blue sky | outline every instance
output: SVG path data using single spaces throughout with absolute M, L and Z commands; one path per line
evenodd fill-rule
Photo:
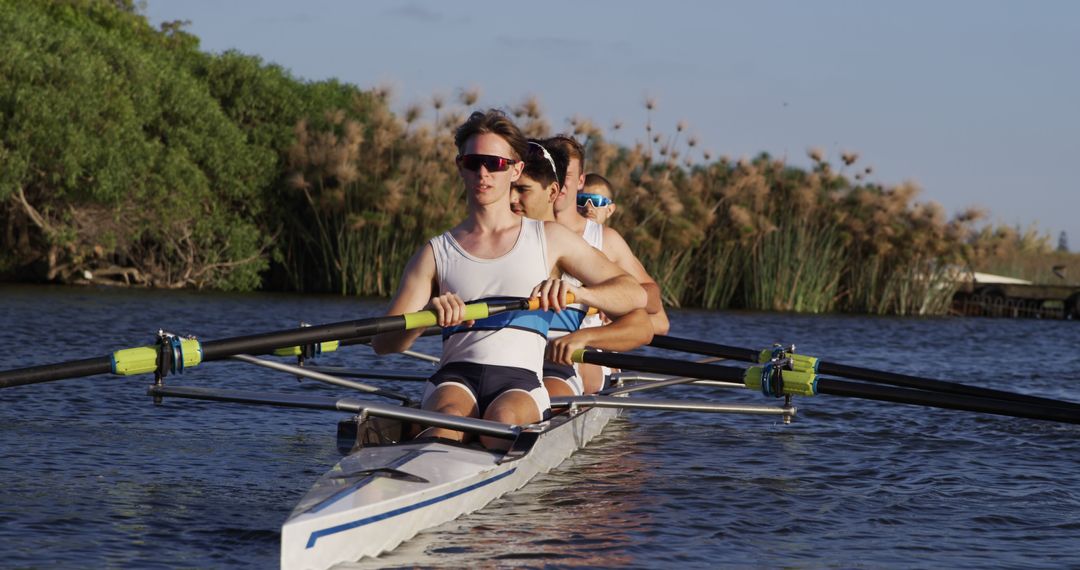
M 565 121 L 576 114 L 607 128 L 619 120 L 625 125 L 615 139 L 625 143 L 644 138 L 645 98 L 655 98 L 654 126 L 672 135 L 681 119 L 701 141 L 700 148 L 737 158 L 765 151 L 799 166 L 808 165 L 807 148 L 822 147 L 837 164 L 841 150 L 858 151 L 861 165 L 874 167 L 874 179 L 889 185 L 912 179 L 924 189 L 919 199 L 938 201 L 951 213 L 975 204 L 989 210 L 993 221 L 1026 227 L 1034 223 L 1056 243 L 1059 231 L 1067 231 L 1073 251 L 1080 251 L 1080 177 L 1073 165 L 1080 162 L 1080 2 L 927 1 L 865 2 L 852 0 L 724 2 L 686 1 L 669 2 L 607 1 L 482 2 L 305 0 L 149 0 L 145 11 L 152 21 L 191 20 L 188 30 L 201 38 L 203 49 L 214 52 L 235 49 L 281 65 L 302 79 L 336 78 L 364 87 L 391 85 L 397 110 L 412 102 L 429 103 L 436 92 L 452 99 L 463 87 L 481 90 L 480 106 L 510 107 L 535 94 L 555 130 L 570 130 Z

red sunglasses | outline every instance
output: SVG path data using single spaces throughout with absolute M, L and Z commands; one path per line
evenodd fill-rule
M 478 154 L 469 154 L 456 157 L 458 164 L 465 169 L 471 171 L 479 171 L 481 166 L 485 167 L 489 172 L 500 172 L 505 171 L 518 162 L 517 160 L 492 155 Z

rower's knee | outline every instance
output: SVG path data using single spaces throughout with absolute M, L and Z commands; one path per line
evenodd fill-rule
M 500 396 L 485 410 L 484 419 L 515 425 L 533 424 L 543 419 L 534 399 L 529 394 L 519 391 L 509 391 Z M 492 450 L 507 450 L 513 444 L 511 440 L 487 436 L 481 436 L 480 441 L 485 448 Z
M 476 405 L 465 406 L 460 404 L 453 403 L 435 407 L 433 411 L 443 414 L 455 416 L 468 417 L 476 417 Z
M 484 419 L 515 425 L 535 423 L 541 420 L 541 415 L 535 400 L 528 394 L 522 391 L 510 391 L 502 394 L 486 409 Z
M 431 438 L 444 439 L 459 442 L 466 442 L 468 436 L 465 432 L 450 430 L 450 429 L 435 427 L 428 427 L 415 435 L 415 439 L 426 438 Z
M 557 378 L 544 378 L 543 383 L 545 388 L 551 397 L 557 397 L 572 396 L 576 395 L 573 390 L 567 382 Z
M 443 385 L 434 391 L 423 403 L 423 409 L 449 415 L 468 417 L 478 417 L 478 409 L 475 401 L 469 392 L 461 386 L 453 385 Z
M 603 368 L 593 365 L 584 365 L 580 367 L 579 373 L 582 380 L 584 394 L 593 394 L 603 390 L 604 381 Z
M 512 442 L 511 440 L 488 436 L 480 436 L 480 444 L 486 449 L 496 451 L 505 451 L 511 448 Z
M 489 410 L 489 413 L 485 414 L 484 419 L 514 425 L 519 425 L 525 423 L 534 423 L 523 419 L 525 415 L 514 409 L 500 409 L 496 410 Z

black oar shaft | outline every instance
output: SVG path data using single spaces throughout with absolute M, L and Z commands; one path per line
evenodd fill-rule
M 340 339 L 339 346 L 367 345 L 371 343 L 374 335 L 370 335 L 368 336 L 361 336 L 353 338 L 348 338 Z M 442 333 L 441 327 L 433 326 L 424 330 L 421 334 L 422 337 L 438 335 Z
M 878 400 L 1009 416 L 1080 424 L 1080 412 L 1052 406 L 932 392 L 903 388 L 820 378 L 816 381 L 818 393 Z M 614 353 L 587 351 L 581 355 L 581 362 L 654 373 L 692 377 L 704 379 L 743 382 L 745 370 L 739 368 L 693 363 L 678 360 Z
M 203 361 L 218 360 L 242 353 L 253 354 L 264 354 L 283 347 L 312 344 L 334 340 L 373 336 L 385 332 L 399 331 L 405 329 L 405 320 L 403 316 L 393 316 L 374 319 L 367 319 L 291 329 L 287 330 L 202 342 Z
M 742 383 L 744 378 L 745 370 L 741 368 L 698 363 L 620 353 L 602 352 L 587 350 L 582 354 L 582 361 L 586 363 L 653 373 L 702 379 Z
M 649 346 L 669 350 L 674 350 L 750 362 L 757 362 L 760 351 L 749 349 L 729 346 L 708 342 L 662 335 L 655 335 Z
M 936 392 L 977 397 L 1058 407 L 1080 411 L 1080 404 L 1017 393 L 973 386 L 946 381 L 918 377 L 828 362 L 821 362 L 818 369 L 819 373 L 872 382 Z
M 201 342 L 202 361 L 219 360 L 238 354 L 264 354 L 280 348 L 361 337 L 370 337 L 378 334 L 428 326 L 435 321 L 424 317 L 428 312 L 423 311 L 406 315 L 386 316 L 284 330 L 280 331 Z M 15 386 L 110 373 L 113 371 L 113 359 L 109 356 L 4 371 L 0 371 L 0 389 Z M 471 305 L 467 306 L 466 310 L 483 308 L 487 315 L 494 315 L 506 311 L 530 309 L 530 299 L 521 299 Z M 410 323 L 410 318 L 422 317 Z
M 0 389 L 11 387 L 52 381 L 67 378 L 87 376 L 110 373 L 112 369 L 112 360 L 110 356 L 85 359 L 57 364 L 52 364 L 0 372 Z
M 957 383 L 834 363 L 818 361 L 818 373 L 913 389 L 1015 402 L 1023 402 L 1036 405 L 1049 406 L 1080 412 L 1080 404 L 1076 403 Z M 660 335 L 656 335 L 650 345 L 659 348 L 733 359 L 757 363 L 760 351 L 706 342 Z
M 365 336 L 369 337 L 384 332 L 403 330 L 405 325 L 404 316 L 390 316 L 291 329 L 267 333 L 234 337 L 201 343 L 203 361 L 220 360 L 238 354 L 265 354 L 282 347 L 311 344 L 346 338 Z M 0 372 L 0 388 L 109 373 L 113 372 L 111 355 L 95 358 L 12 370 Z
M 1025 418 L 1080 424 L 1080 413 L 1071 410 L 1042 405 L 952 394 L 869 384 L 824 378 L 818 378 L 817 387 L 819 393 L 925 406 Z

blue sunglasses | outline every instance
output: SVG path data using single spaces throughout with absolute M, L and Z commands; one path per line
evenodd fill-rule
M 577 198 L 577 203 L 578 207 L 583 208 L 587 207 L 591 203 L 594 207 L 598 208 L 613 204 L 613 200 L 603 195 L 591 193 L 578 193 Z

